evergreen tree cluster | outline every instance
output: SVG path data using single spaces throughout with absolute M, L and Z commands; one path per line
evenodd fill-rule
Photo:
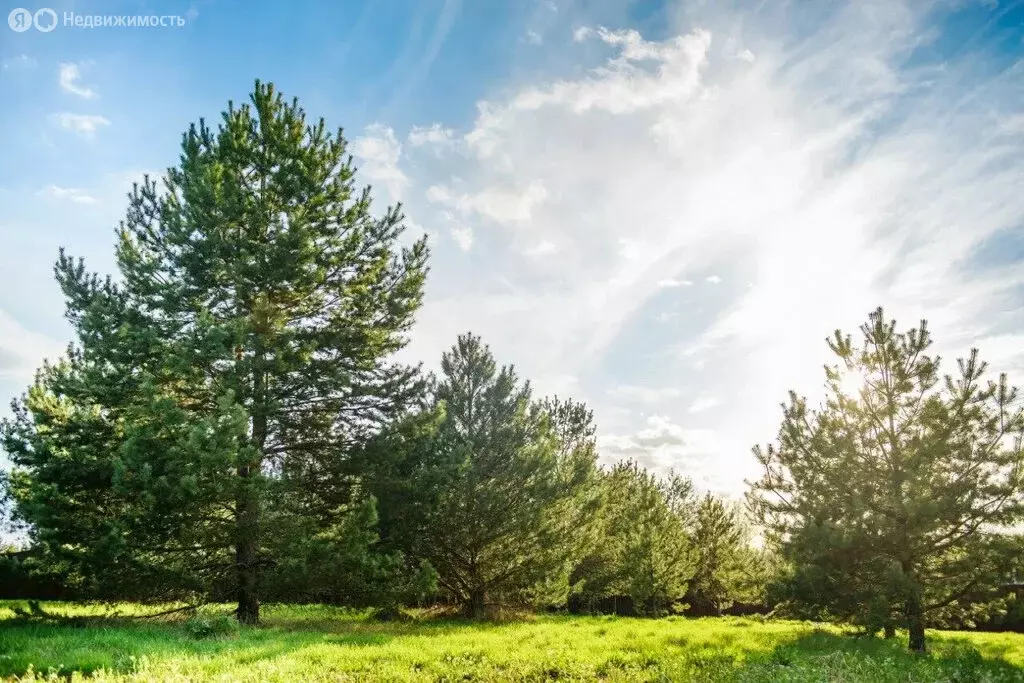
M 825 368 L 828 397 L 818 409 L 791 392 L 776 442 L 753 451 L 763 470 L 743 505 L 697 491 L 685 475 L 658 476 L 632 461 L 599 465 L 594 415 L 572 398 L 542 397 L 473 333 L 462 334 L 442 357 L 437 374 L 398 362 L 422 301 L 428 266 L 427 241 L 407 239 L 400 205 L 376 210 L 368 188 L 359 189 L 342 130 L 332 131 L 259 81 L 247 104 L 229 106 L 215 130 L 201 120 L 183 135 L 179 165 L 134 187 L 116 240 L 117 278 L 95 274 L 62 250 L 54 270 L 76 338 L 61 358 L 45 363 L 0 428 L 0 444 L 15 466 L 0 482 L 12 515 L 29 530 L 30 550 L 2 553 L 0 573 L 23 586 L 68 597 L 235 602 L 242 623 L 258 623 L 261 601 L 323 601 L 383 608 L 442 601 L 476 617 L 501 607 L 560 608 L 652 615 L 680 612 L 714 616 L 760 604 L 805 617 L 834 619 L 891 635 L 906 627 L 911 649 L 924 650 L 926 626 L 997 622 L 1021 542 L 1011 531 L 1024 514 L 1024 413 L 1005 376 L 988 383 L 977 351 L 959 362 L 958 375 L 941 377 L 926 324 L 900 333 L 879 308 L 862 328 L 859 343 L 837 331 L 828 343 L 838 362 Z
M 480 337 L 465 333 L 442 358 L 438 376 L 397 362 L 422 300 L 428 256 L 425 240 L 406 240 L 400 205 L 375 211 L 368 188 L 359 190 L 342 131 L 332 132 L 266 84 L 257 83 L 249 104 L 229 105 L 216 129 L 201 120 L 183 135 L 180 162 L 159 181 L 147 178 L 133 189 L 115 247 L 119 277 L 102 277 L 62 251 L 54 269 L 77 338 L 62 358 L 45 364 L 0 430 L 2 445 L 15 465 L 5 485 L 18 517 L 30 529 L 32 563 L 8 562 L 14 572 L 36 564 L 73 596 L 140 600 L 228 600 L 236 603 L 239 622 L 258 623 L 261 601 L 327 601 L 386 608 L 441 599 L 476 617 L 502 605 L 550 607 L 623 595 L 642 613 L 666 612 L 706 586 L 710 605 L 729 601 L 739 533 L 717 539 L 714 558 L 701 562 L 690 518 L 700 519 L 688 480 L 661 481 L 635 464 L 599 468 L 593 415 L 585 405 L 566 399 L 537 397 L 511 366 L 500 366 Z M 706 523 L 734 525 L 728 514 Z

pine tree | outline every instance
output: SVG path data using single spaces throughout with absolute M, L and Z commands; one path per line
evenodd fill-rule
M 728 506 L 719 498 L 707 492 L 700 500 L 694 513 L 690 539 L 697 556 L 695 573 L 689 584 L 687 600 L 692 610 L 701 615 L 721 615 L 722 610 L 728 608 L 742 592 L 745 577 L 744 564 L 748 539 L 744 535 L 744 528 L 737 509 Z
M 879 308 L 861 328 L 862 340 L 858 347 L 838 330 L 828 344 L 840 362 L 826 369 L 828 400 L 817 410 L 808 409 L 806 400 L 791 393 L 776 445 L 754 451 L 765 472 L 751 489 L 751 501 L 792 562 L 817 576 L 806 584 L 823 591 L 826 605 L 841 614 L 874 614 L 887 627 L 896 618 L 908 627 L 910 650 L 925 651 L 925 625 L 966 613 L 996 596 L 1006 556 L 999 531 L 1021 519 L 1024 469 L 1024 414 L 1014 407 L 1017 395 L 1001 374 L 996 382 L 982 382 L 987 369 L 975 350 L 959 363 L 959 376 L 939 379 L 939 359 L 925 355 L 932 342 L 925 321 L 917 328 L 898 333 Z M 855 397 L 843 388 L 848 376 L 862 384 Z
M 543 524 L 551 540 L 547 547 L 550 557 L 548 562 L 553 569 L 534 587 L 534 602 L 541 606 L 556 607 L 564 605 L 572 592 L 572 572 L 574 567 L 601 542 L 597 520 L 601 504 L 600 480 L 597 464 L 596 425 L 592 411 L 582 402 L 556 397 L 541 400 L 536 407 L 545 418 L 557 442 L 556 467 L 557 486 L 566 493 L 552 504 L 546 511 Z
M 259 620 L 259 572 L 277 562 L 272 546 L 296 528 L 330 529 L 360 509 L 358 480 L 346 465 L 347 458 L 419 392 L 417 371 L 388 360 L 401 348 L 421 300 L 427 254 L 424 240 L 400 248 L 403 220 L 398 206 L 374 217 L 368 188 L 358 193 L 343 133 L 330 134 L 322 120 L 310 124 L 296 101 L 286 102 L 272 87 L 257 82 L 249 105 L 228 107 L 216 132 L 201 121 L 183 136 L 180 164 L 169 170 L 161 188 L 148 179 L 133 190 L 117 244 L 118 283 L 85 273 L 83 264 L 61 254 L 56 271 L 78 339 L 65 360 L 46 366 L 4 430 L 4 444 L 17 467 L 13 487 L 19 511 L 39 540 L 94 578 L 113 564 L 125 563 L 182 574 L 197 589 L 228 585 L 238 601 L 238 619 L 251 624 Z
M 697 556 L 687 533 L 693 509 L 693 489 L 691 480 L 675 475 L 661 479 L 632 460 L 615 464 L 602 478 L 602 504 L 597 522 L 599 539 L 596 545 L 575 568 L 573 580 L 577 600 L 591 607 L 606 598 L 625 596 L 631 599 L 634 612 L 656 616 L 677 609 L 684 597 L 695 569 Z
M 559 457 L 560 443 L 547 414 L 532 402 L 529 382 L 521 382 L 512 367 L 498 367 L 488 347 L 476 335 L 464 334 L 442 358 L 441 376 L 433 392 L 445 413 L 437 435 L 435 464 L 424 475 L 441 484 L 437 501 L 427 521 L 424 548 L 438 573 L 440 585 L 472 616 L 481 616 L 488 606 L 505 602 L 534 600 L 533 590 L 567 569 L 567 549 L 559 547 L 564 538 L 556 525 L 551 525 L 551 512 L 576 495 L 584 482 L 564 467 Z

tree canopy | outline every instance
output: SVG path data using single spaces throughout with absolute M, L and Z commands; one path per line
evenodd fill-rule
M 984 382 L 987 368 L 975 350 L 958 362 L 958 374 L 939 376 L 940 359 L 926 354 L 932 343 L 926 322 L 902 332 L 878 308 L 861 328 L 859 343 L 838 331 L 828 343 L 838 362 L 826 368 L 828 398 L 817 411 L 808 407 L 806 400 L 791 392 L 776 444 L 754 450 L 764 474 L 752 487 L 751 500 L 774 539 L 781 543 L 802 581 L 835 613 L 862 621 L 879 616 L 884 624 L 897 619 L 908 627 L 910 649 L 925 650 L 925 625 L 943 611 L 967 610 L 996 597 L 1000 575 L 1007 570 L 1004 532 L 1021 517 L 1024 468 L 1024 417 L 1005 375 Z M 855 396 L 845 389 L 844 376 L 853 375 L 861 384 Z
M 418 372 L 389 360 L 404 344 L 422 295 L 427 253 L 424 239 L 401 248 L 402 215 L 396 206 L 374 216 L 368 187 L 359 192 L 342 133 L 329 133 L 323 121 L 309 122 L 296 101 L 288 103 L 271 86 L 257 82 L 248 105 L 228 106 L 216 131 L 201 121 L 184 133 L 179 166 L 169 169 L 162 186 L 148 179 L 133 190 L 116 247 L 119 280 L 87 273 L 83 263 L 62 254 L 55 269 L 77 337 L 65 358 L 44 368 L 4 429 L 4 445 L 19 469 L 11 485 L 22 516 L 32 525 L 34 539 L 96 581 L 112 566 L 125 565 L 116 583 L 136 576 L 141 590 L 155 582 L 146 572 L 157 571 L 164 586 L 175 573 L 182 588 L 233 585 L 241 621 L 258 621 L 260 572 L 278 561 L 273 545 L 296 528 L 330 528 L 359 506 L 359 488 L 343 467 L 348 456 L 417 394 Z

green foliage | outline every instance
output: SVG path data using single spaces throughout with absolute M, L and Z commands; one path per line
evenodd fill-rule
M 925 354 L 932 343 L 925 323 L 900 334 L 879 308 L 862 327 L 862 344 L 858 347 L 838 331 L 829 343 L 840 364 L 826 368 L 828 399 L 817 411 L 809 409 L 806 400 L 791 393 L 776 445 L 754 451 L 765 472 L 751 490 L 750 500 L 791 566 L 791 597 L 826 614 L 864 624 L 871 630 L 901 622 L 909 627 L 911 649 L 924 649 L 924 626 L 970 621 L 1000 599 L 1000 585 L 1012 563 L 1011 540 L 995 532 L 1019 521 L 1022 511 L 1024 413 L 1014 407 L 1017 394 L 1002 375 L 996 382 L 982 383 L 987 368 L 975 350 L 959 363 L 959 376 L 939 378 L 939 361 Z M 854 378 L 861 386 L 855 397 L 845 387 L 844 378 Z
M 756 586 L 758 581 L 752 570 L 758 559 L 750 544 L 749 530 L 742 516 L 742 511 L 734 505 L 729 505 L 720 498 L 709 493 L 701 498 L 694 511 L 690 539 L 696 554 L 696 565 L 686 598 L 691 610 L 700 615 L 719 615 L 739 599 L 756 599 Z
M 575 591 L 583 604 L 592 606 L 605 597 L 621 595 L 631 598 L 634 610 L 641 614 L 658 615 L 679 609 L 696 566 L 697 557 L 687 531 L 693 504 L 692 483 L 675 475 L 663 481 L 633 461 L 616 465 L 602 477 L 603 504 L 599 522 L 600 541 L 574 570 Z
M 424 579 L 436 574 L 429 562 L 429 538 L 426 531 L 438 505 L 447 480 L 443 454 L 438 447 L 438 431 L 444 418 L 443 407 L 424 404 L 412 408 L 369 441 L 366 446 L 353 454 L 353 469 L 360 471 L 367 490 L 377 502 L 379 545 L 382 552 L 403 558 L 407 572 Z M 429 581 L 420 588 L 415 601 L 432 596 L 437 590 Z
M 553 592 L 564 591 L 574 547 L 567 539 L 567 523 L 576 518 L 571 509 L 587 484 L 593 465 L 589 412 L 562 404 L 533 405 L 529 383 L 521 383 L 511 367 L 498 367 L 488 347 L 472 334 L 465 334 L 441 359 L 442 374 L 433 390 L 442 419 L 437 425 L 432 461 L 417 474 L 417 481 L 436 486 L 437 496 L 426 511 L 421 550 L 437 570 L 440 586 L 471 615 L 478 616 L 491 604 L 545 600 Z
M 363 493 L 349 458 L 421 391 L 416 369 L 393 364 L 421 300 L 427 254 L 424 240 L 401 248 L 402 214 L 395 207 L 374 218 L 368 190 L 357 191 L 344 137 L 328 132 L 323 122 L 309 123 L 297 102 L 287 103 L 271 86 L 257 83 L 249 105 L 228 107 L 216 132 L 201 121 L 183 136 L 180 165 L 169 169 L 161 187 L 148 179 L 132 191 L 116 249 L 120 281 L 85 273 L 84 264 L 61 253 L 56 272 L 78 340 L 63 359 L 45 366 L 2 430 L 2 444 L 16 466 L 10 484 L 20 518 L 31 525 L 34 542 L 87 594 L 165 598 L 229 592 L 238 596 L 240 620 L 258 621 L 260 577 L 292 543 L 333 544 L 332 551 L 356 553 L 357 559 L 338 559 L 345 572 L 364 561 L 369 549 L 318 537 L 335 529 L 361 529 L 354 537 L 367 542 Z
M 265 599 L 286 602 L 327 602 L 360 606 L 377 606 L 387 609 L 396 609 L 398 605 L 418 602 L 436 593 L 436 573 L 427 562 L 409 567 L 400 551 L 385 552 L 380 548 L 377 527 L 376 501 L 372 496 L 360 497 L 352 509 L 336 515 L 338 521 L 320 530 L 308 520 L 296 517 L 292 521 L 302 522 L 283 538 L 268 540 L 268 545 L 280 560 L 264 574 Z

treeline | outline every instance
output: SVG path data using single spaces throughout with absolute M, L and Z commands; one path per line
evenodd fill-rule
M 443 357 L 436 376 L 395 362 L 422 299 L 428 256 L 425 240 L 406 240 L 399 206 L 373 213 L 369 189 L 359 190 L 344 139 L 259 82 L 247 106 L 229 107 L 216 131 L 200 120 L 183 137 L 181 161 L 158 185 L 149 180 L 134 189 L 115 247 L 119 278 L 101 277 L 62 251 L 54 270 L 77 338 L 62 359 L 46 363 L 2 427 L 3 447 L 15 465 L 6 484 L 17 515 L 28 527 L 32 547 L 16 566 L 58 579 L 66 596 L 144 600 L 234 600 L 241 622 L 258 622 L 260 601 L 326 601 L 391 608 L 441 599 L 476 617 L 503 605 L 599 609 L 607 598 L 637 614 L 662 614 L 691 605 L 707 614 L 762 598 L 765 566 L 740 508 L 711 496 L 698 497 L 690 481 L 678 475 L 662 480 L 633 463 L 598 468 L 593 414 L 579 401 L 539 397 L 475 335 L 463 334 Z
M 1010 531 L 1022 516 L 1024 416 L 1005 377 L 988 384 L 976 353 L 960 362 L 958 377 L 941 379 L 925 325 L 901 333 L 877 310 L 857 343 L 837 332 L 830 344 L 839 362 L 826 368 L 828 399 L 816 409 L 792 393 L 775 443 L 754 452 L 764 470 L 744 506 L 698 491 L 681 473 L 661 477 L 631 462 L 599 467 L 593 413 L 578 400 L 540 396 L 473 333 L 459 336 L 434 373 L 396 362 L 421 303 L 429 265 L 426 241 L 404 237 L 400 206 L 373 211 L 369 188 L 359 190 L 344 138 L 258 82 L 248 105 L 229 106 L 216 130 L 201 121 L 183 135 L 181 161 L 157 184 L 149 179 L 133 190 L 115 247 L 119 278 L 98 276 L 62 251 L 54 269 L 77 337 L 63 358 L 45 364 L 0 429 L 2 445 L 14 464 L 4 486 L 32 545 L 0 567 L 43 592 L 58 585 L 63 596 L 106 599 L 235 601 L 240 622 L 258 623 L 260 601 L 318 601 L 379 607 L 386 614 L 406 605 L 443 601 L 474 617 L 505 606 L 656 615 L 677 612 L 712 615 L 743 608 L 856 624 L 873 633 L 908 629 L 911 648 L 923 650 L 925 626 L 997 625 L 1007 612 L 1006 582 L 1015 569 L 1021 542 Z

